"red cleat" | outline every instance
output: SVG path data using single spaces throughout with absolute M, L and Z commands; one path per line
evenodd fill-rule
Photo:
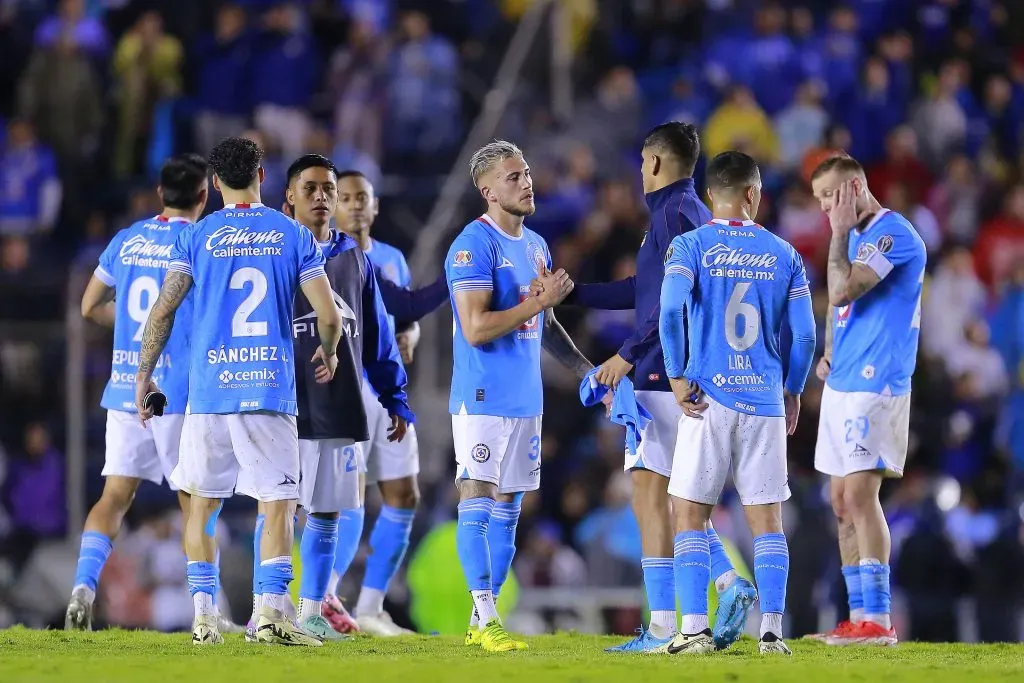
M 339 633 L 346 634 L 359 632 L 360 630 L 356 621 L 347 611 L 338 597 L 334 595 L 326 595 L 322 605 L 322 616 L 329 622 L 333 629 Z
M 837 637 L 830 637 L 826 640 L 827 644 L 841 646 L 850 645 L 897 646 L 898 640 L 895 628 L 886 628 L 874 622 L 868 621 L 863 621 L 856 624 L 845 633 Z
M 847 620 L 839 623 L 833 630 L 825 633 L 806 634 L 803 638 L 824 643 L 828 643 L 830 638 L 834 638 L 838 639 L 845 638 L 847 634 L 851 632 L 857 625 Z

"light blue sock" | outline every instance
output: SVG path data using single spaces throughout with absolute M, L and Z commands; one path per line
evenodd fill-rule
M 339 526 L 337 519 L 324 519 L 308 515 L 300 542 L 300 557 L 302 564 L 299 596 L 303 599 L 319 602 L 323 601 L 335 560 Z
M 711 576 L 712 580 L 716 580 L 725 573 L 734 569 L 733 565 L 726 552 L 723 544 L 715 529 L 709 526 L 707 530 L 711 562 Z
M 489 521 L 496 502 L 492 498 L 479 497 L 462 501 L 458 506 L 458 526 L 456 532 L 456 542 L 459 559 L 470 591 L 492 591 L 492 576 L 487 536 Z
M 842 566 L 842 572 L 845 582 L 848 595 L 848 603 L 851 620 L 855 622 L 860 620 L 863 616 L 864 612 L 864 597 L 862 588 L 861 569 L 859 566 Z
M 213 563 L 200 561 L 188 561 L 186 568 L 187 582 L 197 615 L 213 616 L 215 612 L 214 601 L 219 579 L 217 566 Z
M 699 633 L 708 628 L 708 587 L 711 571 L 711 562 L 708 535 L 704 529 L 676 533 L 674 544 L 674 579 L 676 595 L 682 617 L 681 632 L 688 635 Z
M 268 603 L 268 597 L 275 596 L 287 596 L 289 585 L 293 579 L 293 569 L 291 556 L 281 556 L 283 557 L 272 558 L 261 562 L 258 569 L 259 583 L 259 592 L 263 597 L 266 604 L 275 609 L 283 609 L 283 605 L 279 606 L 272 602 Z
M 354 559 L 358 551 L 362 535 L 364 523 L 364 508 L 345 510 L 341 512 L 339 520 L 337 545 L 333 569 L 340 576 L 344 576 Z
M 383 505 L 369 539 L 371 552 L 367 560 L 363 583 L 363 587 L 386 593 L 389 583 L 398 570 L 409 546 L 411 531 L 416 509 L 404 509 Z
M 863 604 L 865 615 L 874 617 L 889 615 L 891 611 L 890 580 L 890 566 L 873 559 L 862 559 L 859 566 L 863 597 Z
M 770 631 L 781 638 L 781 618 L 785 611 L 785 604 L 789 567 L 789 554 L 787 541 L 784 533 L 768 533 L 754 538 L 754 574 L 758 592 L 762 619 L 761 636 Z
M 650 628 L 652 635 L 658 638 L 665 638 L 673 635 L 676 629 L 676 599 L 674 587 L 675 580 L 674 575 L 673 558 L 662 558 L 646 557 L 641 559 L 641 564 L 650 615 Z
M 112 544 L 111 539 L 100 533 L 86 530 L 82 535 L 76 574 L 74 583 L 75 587 L 83 585 L 92 591 L 96 591 L 100 574 L 112 550 Z
M 512 502 L 497 502 L 494 506 L 489 522 L 487 532 L 487 540 L 490 559 L 492 578 L 492 590 L 495 600 L 500 593 L 501 589 L 507 578 L 516 552 L 515 539 L 521 508 L 523 493 L 519 493 Z

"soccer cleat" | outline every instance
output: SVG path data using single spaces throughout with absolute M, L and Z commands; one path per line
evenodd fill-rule
M 350 636 L 335 631 L 329 622 L 322 615 L 312 615 L 299 624 L 299 628 L 308 634 L 315 636 L 322 642 L 331 641 L 342 641 L 351 640 Z
M 245 628 L 245 634 L 244 638 L 246 642 L 254 643 L 257 642 L 256 631 L 256 618 L 250 618 Z
M 65 630 L 92 631 L 92 604 L 81 595 L 76 593 L 73 593 L 66 610 L 65 619 Z
M 417 635 L 415 631 L 403 628 L 395 624 L 389 613 L 385 611 L 382 611 L 375 615 L 359 616 L 356 620 L 360 632 L 373 636 L 382 637 L 392 637 L 413 635 Z
M 464 642 L 466 646 L 478 646 L 481 644 L 483 632 L 476 626 L 468 626 Z
M 217 617 L 212 615 L 198 616 L 194 621 L 192 635 L 192 645 L 202 646 L 223 644 L 224 639 L 218 629 L 217 621 Z
M 305 632 L 289 618 L 283 611 L 264 607 L 261 612 L 257 621 L 256 637 L 258 642 L 294 646 L 302 646 L 319 647 L 323 644 L 318 638 Z
M 886 628 L 877 623 L 865 620 L 854 625 L 841 637 L 830 637 L 826 640 L 826 644 L 839 646 L 856 645 L 887 646 L 894 646 L 898 644 L 898 640 L 895 628 Z
M 636 630 L 637 635 L 632 639 L 623 644 L 605 649 L 605 652 L 612 653 L 664 653 L 673 639 L 672 637 L 660 638 L 653 636 L 649 630 L 642 627 Z
M 834 629 L 828 632 L 808 634 L 802 637 L 805 639 L 812 640 L 824 643 L 827 643 L 830 638 L 837 639 L 844 639 L 850 631 L 855 628 L 856 624 L 848 620 L 839 623 Z
M 330 624 L 334 630 L 342 634 L 355 633 L 360 631 L 360 627 L 356 620 L 349 614 L 338 597 L 332 594 L 325 595 L 322 605 L 322 615 Z
M 768 654 L 778 654 L 787 656 L 791 656 L 793 653 L 783 640 L 773 633 L 769 632 L 763 635 L 760 640 L 758 646 L 759 653 L 763 655 Z
M 720 594 L 713 634 L 714 643 L 717 649 L 726 649 L 736 642 L 742 634 L 746 626 L 747 616 L 752 605 L 757 599 L 757 591 L 751 582 L 744 578 L 737 576 L 724 591 Z
M 665 651 L 669 654 L 703 654 L 710 653 L 715 651 L 715 645 L 711 629 L 706 629 L 701 632 L 696 634 L 688 634 L 678 633 L 667 647 Z
M 518 641 L 512 638 L 498 619 L 494 618 L 488 623 L 481 633 L 480 645 L 484 651 L 491 652 L 504 652 L 524 649 L 528 649 L 528 644 L 522 641 Z

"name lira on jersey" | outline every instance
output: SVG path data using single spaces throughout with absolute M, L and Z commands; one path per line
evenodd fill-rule
M 324 275 L 324 257 L 311 232 L 280 212 L 257 204 L 230 205 L 182 231 L 174 245 L 169 270 L 190 274 L 193 279 L 196 304 L 192 337 L 189 410 L 194 413 L 222 414 L 264 410 L 296 415 L 295 372 L 291 327 L 294 295 L 301 283 Z
M 545 314 L 540 313 L 506 335 L 478 347 L 470 345 L 463 334 L 459 315 L 455 316 L 453 335 L 454 364 L 449 407 L 451 413 L 481 414 L 505 417 L 534 417 L 543 413 L 543 391 L 540 366 L 541 336 Z M 524 227 L 520 238 L 513 238 L 504 232 L 486 215 L 467 225 L 453 243 L 446 257 L 446 272 L 453 308 L 457 310 L 455 296 L 458 292 L 491 291 L 490 310 L 509 310 L 528 298 L 530 282 L 545 268 L 551 268 L 550 252 L 542 236 Z
M 788 301 L 811 296 L 802 259 L 790 244 L 750 221 L 714 220 L 705 226 L 674 238 L 668 251 L 665 286 L 675 286 L 671 276 L 683 276 L 692 286 L 694 292 L 687 309 L 686 323 L 688 347 L 684 376 L 697 382 L 705 392 L 724 406 L 747 413 L 768 416 L 783 416 L 783 372 L 780 331 Z
M 168 268 L 173 245 L 179 234 L 189 224 L 185 218 L 157 216 L 133 224 L 116 235 L 101 254 L 94 276 L 115 291 L 114 342 L 110 375 L 100 404 L 109 410 L 135 411 L 135 376 L 138 368 L 143 331 L 150 312 L 155 303 Z M 184 413 L 188 390 L 189 327 L 192 316 L 193 296 L 189 295 L 179 309 L 169 339 L 153 373 L 153 379 L 168 398 L 166 413 Z
M 850 231 L 848 255 L 851 261 L 870 268 L 881 280 L 876 286 L 849 305 L 836 308 L 833 324 L 833 346 L 831 370 L 826 384 L 838 391 L 901 395 L 910 391 L 911 380 L 916 364 L 920 327 L 921 299 L 927 255 L 924 243 L 908 220 L 898 213 L 883 209 L 861 230 Z

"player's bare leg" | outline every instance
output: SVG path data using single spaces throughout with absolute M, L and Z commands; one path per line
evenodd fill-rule
M 810 634 L 805 638 L 833 644 L 844 644 L 854 625 L 863 620 L 864 612 L 860 576 L 860 555 L 856 529 L 851 515 L 846 506 L 844 498 L 845 478 L 832 476 L 830 480 L 830 496 L 832 508 L 837 520 L 837 534 L 843 575 L 847 590 L 849 609 L 849 618 L 840 622 L 833 630 L 825 633 Z
M 497 484 L 469 479 L 462 479 L 457 484 L 460 495 L 456 536 L 457 551 L 478 616 L 478 638 L 467 632 L 466 645 L 479 645 L 487 651 L 500 652 L 527 648 L 526 643 L 514 640 L 507 632 L 501 622 L 494 603 L 491 561 L 487 538 L 489 522 L 498 497 Z
M 701 654 L 714 652 L 715 646 L 708 620 L 708 600 L 707 593 L 711 570 L 710 548 L 706 529 L 713 506 L 673 496 L 672 505 L 675 520 L 674 557 L 675 591 L 682 618 L 679 631 L 665 649 L 670 654 Z
M 99 577 L 112 548 L 112 542 L 119 532 L 125 515 L 130 507 L 140 482 L 139 478 L 118 476 L 107 476 L 101 497 L 89 512 L 83 530 L 81 547 L 73 590 L 65 615 L 65 630 L 92 630 L 92 610 Z
M 214 601 L 217 583 L 217 573 L 215 561 L 217 551 L 216 538 L 211 532 L 222 504 L 222 500 L 206 498 L 199 496 L 191 496 L 189 513 L 183 536 L 186 555 L 188 559 L 187 570 L 187 577 L 195 611 L 193 626 L 192 641 L 194 645 L 211 645 L 223 643 L 223 637 L 219 631 Z
M 754 541 L 754 571 L 762 614 L 760 630 L 759 650 L 760 654 L 773 654 L 792 655 L 791 651 L 783 641 L 783 620 L 789 565 L 788 545 L 782 527 L 782 503 L 769 504 L 744 506 L 744 510 Z

